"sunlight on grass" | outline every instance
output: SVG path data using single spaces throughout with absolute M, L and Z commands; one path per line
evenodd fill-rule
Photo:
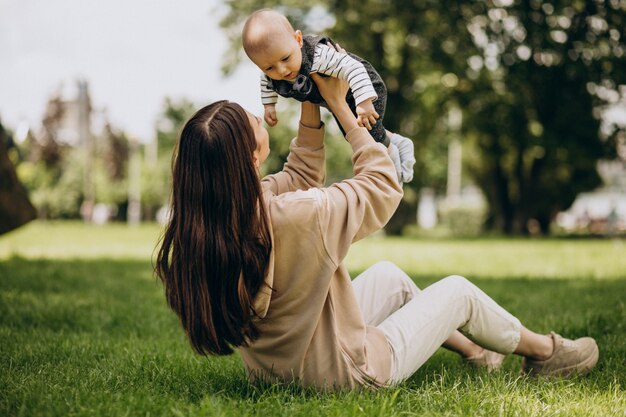
M 345 261 L 350 271 L 362 271 L 378 261 L 385 260 L 393 262 L 412 276 L 428 277 L 434 280 L 452 274 L 459 274 L 471 278 L 538 278 L 549 277 L 555 279 L 617 279 L 626 278 L 626 242 L 622 240 L 591 240 L 495 238 L 467 240 L 408 239 L 373 236 L 353 245 Z M 7 259 L 13 256 L 28 258 L 67 259 L 77 258 L 86 259 L 104 258 L 119 259 L 149 259 L 156 254 L 155 250 L 163 228 L 156 224 L 146 224 L 136 227 L 119 224 L 100 226 L 86 225 L 79 222 L 35 222 L 4 236 L 0 236 L 0 259 Z
M 626 278 L 626 242 L 619 240 L 598 240 L 532 239 L 512 238 L 464 240 L 426 240 L 371 237 L 353 245 L 345 263 L 353 270 L 363 270 L 378 261 L 387 260 L 394 262 L 411 276 L 429 276 L 434 279 L 454 274 L 464 275 L 469 278 L 542 278 L 547 277 L 559 279 L 615 279 Z
M 61 259 L 80 258 L 84 259 L 103 258 L 132 259 L 150 259 L 163 229 L 160 225 L 152 223 L 134 226 L 118 223 L 101 226 L 89 225 L 79 222 L 49 222 L 35 221 L 6 235 L 0 236 L 0 259 L 16 256 L 27 258 L 48 258 Z

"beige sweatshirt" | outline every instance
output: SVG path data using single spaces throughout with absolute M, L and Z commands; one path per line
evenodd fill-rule
M 345 136 L 353 150 L 354 177 L 324 188 L 325 162 L 323 143 L 324 130 L 308 128 L 301 125 L 297 137 L 292 141 L 288 158 L 283 171 L 263 178 L 264 198 L 270 220 L 273 246 L 265 284 L 255 298 L 255 309 L 260 317 L 255 321 L 262 335 L 249 347 L 239 349 L 251 379 L 288 382 L 295 381 L 301 385 L 322 388 L 345 388 L 359 386 L 382 386 L 389 380 L 391 369 L 391 351 L 385 336 L 379 329 L 365 325 L 353 291 L 349 274 L 342 262 L 351 244 L 384 226 L 396 209 L 402 197 L 402 190 L 393 165 L 384 146 L 374 141 L 365 128 L 355 128 Z

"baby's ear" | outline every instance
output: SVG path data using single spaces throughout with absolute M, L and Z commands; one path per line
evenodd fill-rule
M 300 30 L 296 30 L 294 33 L 294 36 L 300 47 L 302 47 L 303 43 L 303 36 L 301 31 Z

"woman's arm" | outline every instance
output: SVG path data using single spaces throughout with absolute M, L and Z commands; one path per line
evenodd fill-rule
M 306 127 L 313 129 L 318 129 L 322 126 L 320 113 L 320 109 L 319 105 L 308 102 L 303 102 L 301 107 L 301 111 L 300 124 Z
M 301 106 L 301 113 L 299 131 L 297 137 L 292 141 L 287 162 L 281 172 L 264 177 L 262 183 L 264 187 L 272 190 L 275 194 L 279 194 L 300 189 L 304 190 L 315 187 L 323 187 L 325 178 L 325 162 L 323 148 L 323 125 L 321 121 L 319 105 L 304 101 Z M 332 84 L 323 86 L 326 101 L 333 101 L 338 113 L 343 121 L 342 126 L 346 132 L 355 127 L 350 119 L 351 112 L 347 106 L 345 99 L 349 86 L 346 81 L 341 84 L 333 83 L 334 77 L 326 79 Z M 347 52 L 336 43 L 335 49 L 342 54 Z M 319 85 L 318 81 L 321 77 L 317 74 L 312 74 L 314 80 Z M 302 152 L 304 148 L 308 148 L 311 152 Z M 345 128 L 350 125 L 350 129 Z
M 327 188 L 320 190 L 320 205 L 319 214 L 320 228 L 327 253 L 337 266 L 346 255 L 351 244 L 355 241 L 378 230 L 386 224 L 395 211 L 403 195 L 401 186 L 398 182 L 395 168 L 388 154 L 388 148 L 374 141 L 366 128 L 358 126 L 357 120 L 346 103 L 347 82 L 332 77 L 326 78 L 313 76 L 322 95 L 346 132 L 346 138 L 353 150 L 352 160 L 355 177 L 334 184 Z
M 265 189 L 269 189 L 275 194 L 299 190 L 306 190 L 310 188 L 323 186 L 325 179 L 325 159 L 323 143 L 324 135 L 324 129 L 321 120 L 319 106 L 308 102 L 302 102 L 300 122 L 297 136 L 292 141 L 290 145 L 290 152 L 282 171 L 263 178 L 262 184 Z
M 349 88 L 348 81 L 333 77 L 321 77 L 318 73 L 314 73 L 310 76 L 316 84 L 323 98 L 324 98 L 333 114 L 335 115 L 345 132 L 349 132 L 353 129 L 359 127 L 356 119 L 349 107 L 345 98 Z

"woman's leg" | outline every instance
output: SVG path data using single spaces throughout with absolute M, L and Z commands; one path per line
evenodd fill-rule
M 399 382 L 409 377 L 447 340 L 459 330 L 475 343 L 484 348 L 507 354 L 514 351 L 518 345 L 522 326 L 518 319 L 509 314 L 477 287 L 461 276 L 450 276 L 428 287 L 414 296 L 412 300 L 396 311 L 378 326 L 387 336 L 394 354 L 394 368 L 392 372 L 392 382 Z
M 554 350 L 554 344 L 552 338 L 547 335 L 543 335 L 535 333 L 522 326 L 520 341 L 514 353 L 527 357 L 539 360 L 544 360 L 550 357 Z
M 465 358 L 471 358 L 479 356 L 485 349 L 473 342 L 456 329 L 449 338 L 444 342 L 443 346 L 447 349 L 457 353 Z
M 553 332 L 546 336 L 537 334 L 522 327 L 520 343 L 514 352 L 523 356 L 522 371 L 531 375 L 540 376 L 569 376 L 576 373 L 582 375 L 589 373 L 595 366 L 599 357 L 599 349 L 594 339 L 590 337 L 584 337 L 574 340 L 566 339 Z
M 354 291 L 366 324 L 373 326 L 378 326 L 391 315 L 412 300 L 420 291 L 407 274 L 391 262 L 379 262 L 360 274 L 352 283 Z M 476 357 L 484 352 L 483 348 L 476 344 L 459 332 L 455 330 L 448 339 L 443 342 L 443 347 L 458 353 L 465 358 Z
M 390 262 L 383 261 L 375 264 L 359 275 L 352 282 L 353 290 L 366 324 L 372 326 L 377 326 L 393 313 L 410 301 L 419 291 L 414 282 L 401 270 L 397 266 Z
M 507 312 L 477 287 L 461 276 L 449 276 L 421 292 L 409 277 L 391 262 L 381 262 L 367 270 L 353 281 L 353 286 L 366 323 L 380 328 L 385 332 L 394 352 L 394 367 L 391 380 L 398 382 L 413 374 L 441 345 L 462 355 L 475 365 L 495 369 L 503 359 L 494 352 L 513 353 L 524 356 L 523 371 L 534 375 L 567 376 L 573 373 L 586 374 L 596 365 L 599 356 L 596 342 L 589 336 L 572 341 L 553 333 L 546 335 L 537 334 L 522 326 L 518 319 Z M 456 329 L 460 329 L 474 341 L 463 335 Z

